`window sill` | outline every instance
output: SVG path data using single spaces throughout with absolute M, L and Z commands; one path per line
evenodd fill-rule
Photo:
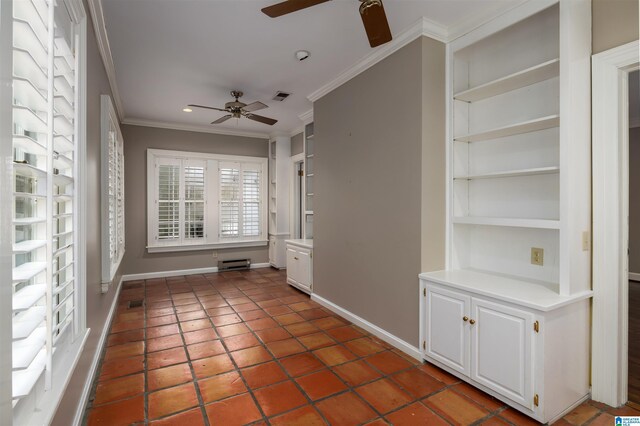
M 268 241 L 258 240 L 260 241 L 242 241 L 230 242 L 189 245 L 167 245 L 147 246 L 147 252 L 152 253 L 177 252 L 222 249 L 233 248 L 253 247 L 268 246 Z

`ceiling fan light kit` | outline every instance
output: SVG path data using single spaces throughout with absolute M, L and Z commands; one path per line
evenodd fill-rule
M 274 125 L 277 121 L 277 120 L 255 114 L 252 112 L 269 107 L 265 104 L 258 101 L 248 104 L 239 101 L 238 99 L 243 96 L 243 92 L 238 90 L 234 90 L 229 93 L 236 99 L 226 103 L 224 108 L 219 108 L 194 104 L 189 104 L 188 107 L 193 107 L 213 110 L 217 111 L 226 112 L 227 114 L 210 123 L 213 124 L 219 124 L 224 122 L 231 118 L 239 118 L 244 117 L 249 119 L 255 121 L 269 125 Z
M 392 37 L 382 0 L 360 0 L 359 10 L 368 39 L 371 47 L 376 47 L 392 40 Z M 274 18 L 320 4 L 330 0 L 288 0 L 263 8 L 262 12 L 268 16 Z M 306 59 L 299 57 L 297 53 L 298 60 Z

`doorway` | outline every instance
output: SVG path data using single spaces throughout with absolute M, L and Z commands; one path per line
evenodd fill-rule
M 592 56 L 592 172 L 593 204 L 593 235 L 592 256 L 593 278 L 592 355 L 592 399 L 613 406 L 619 406 L 628 402 L 629 360 L 629 168 L 629 76 L 640 66 L 639 43 L 635 41 Z
M 629 255 L 628 326 L 628 401 L 640 409 L 640 70 L 629 73 L 628 87 L 629 91 L 629 105 L 628 109 L 629 123 L 629 237 Z
M 291 157 L 291 171 L 292 175 L 291 180 L 291 222 L 291 239 L 303 239 L 304 207 L 303 201 L 304 199 L 304 154 L 299 154 Z

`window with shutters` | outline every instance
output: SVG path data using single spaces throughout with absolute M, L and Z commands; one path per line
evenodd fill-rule
M 160 251 L 192 250 L 221 247 L 233 247 L 265 245 L 267 240 L 266 219 L 266 190 L 263 177 L 267 167 L 266 158 L 233 156 L 160 150 L 148 150 L 148 248 L 149 252 Z
M 118 120 L 111 98 L 107 95 L 101 95 L 101 102 L 102 188 L 102 204 L 105 208 L 106 217 L 102 219 L 102 240 L 103 244 L 102 257 L 102 291 L 106 292 L 114 278 L 124 255 L 125 247 L 124 204 L 124 155 L 123 138 L 119 127 Z
M 0 400 L 0 407 L 14 407 L 13 424 L 38 424 L 47 423 L 66 383 L 66 374 L 71 370 L 81 350 L 86 330 L 84 320 L 83 273 L 84 257 L 82 227 L 82 200 L 81 157 L 85 144 L 81 111 L 84 107 L 83 52 L 86 30 L 86 18 L 81 0 L 13 0 L 0 4 L 0 39 L 8 41 L 0 44 L 2 63 L 0 81 L 9 82 L 0 91 L 0 108 L 11 113 L 2 115 L 0 126 L 3 158 L 13 157 L 13 162 L 2 167 L 8 174 L 2 176 L 0 212 L 2 217 L 11 217 L 10 221 L 2 221 L 12 229 L 2 231 L 10 238 L 0 243 L 2 259 L 11 258 L 10 278 L 3 282 L 0 326 L 8 332 L 9 339 L 0 341 L 0 351 L 12 351 L 10 377 L 2 376 L 2 384 L 11 390 L 11 401 Z M 7 87 L 12 87 L 11 96 L 5 96 Z M 3 424 L 11 424 L 11 419 L 3 417 Z

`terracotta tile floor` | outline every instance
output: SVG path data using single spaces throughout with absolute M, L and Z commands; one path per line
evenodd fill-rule
M 432 365 L 419 363 L 310 300 L 308 296 L 288 286 L 284 272 L 271 269 L 257 269 L 249 271 L 175 277 L 124 283 L 85 420 L 85 424 L 114 426 L 133 424 L 166 425 L 349 425 L 423 425 L 535 425 L 533 421 Z M 556 425 L 613 425 L 613 414 L 640 415 L 640 411 L 627 407 L 616 409 L 593 402 L 585 402 Z

